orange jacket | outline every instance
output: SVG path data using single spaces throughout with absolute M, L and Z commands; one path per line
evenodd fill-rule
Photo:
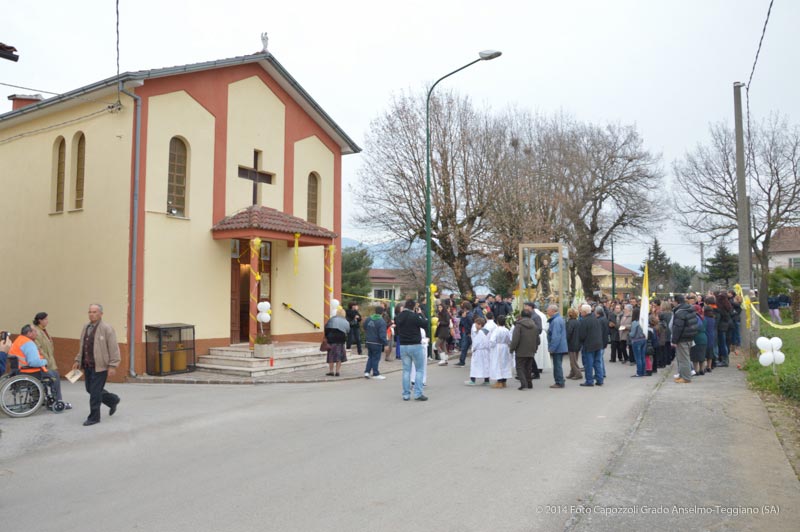
M 19 364 L 20 372 L 25 373 L 37 373 L 41 370 L 47 371 L 47 367 L 31 367 L 29 364 L 26 356 L 22 350 L 22 346 L 29 342 L 33 342 L 32 340 L 23 335 L 19 335 L 13 342 L 8 354 L 10 356 L 16 356 Z M 46 358 L 41 355 L 37 347 L 37 352 L 39 355 L 40 359 L 45 361 L 45 366 L 46 366 Z

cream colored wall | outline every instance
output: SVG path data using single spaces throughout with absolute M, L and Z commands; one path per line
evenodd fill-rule
M 312 136 L 295 143 L 294 180 L 294 199 L 293 208 L 294 215 L 307 220 L 308 175 L 312 172 L 316 172 L 320 178 L 320 185 L 318 197 L 319 216 L 317 225 L 333 230 L 334 184 L 334 155 L 316 136 Z
M 230 336 L 230 240 L 213 240 L 210 230 L 212 223 L 214 140 L 215 118 L 183 90 L 150 98 L 147 130 L 145 257 L 143 325 L 180 322 L 195 325 L 196 338 L 224 338 Z M 166 215 L 169 150 L 170 139 L 175 136 L 181 137 L 188 147 L 188 171 L 187 218 L 178 218 Z
M 3 217 L 0 226 L 0 241 L 3 252 L 0 270 L 0 329 L 16 332 L 40 310 L 50 314 L 49 332 L 55 337 L 78 338 L 82 325 L 86 322 L 88 305 L 96 301 L 104 305 L 104 319 L 116 328 L 120 342 L 126 342 L 128 296 L 127 291 L 128 273 L 133 104 L 129 98 L 123 96 L 123 108 L 115 113 L 104 112 L 92 117 L 56 127 L 51 126 L 73 120 L 102 109 L 106 106 L 99 102 L 89 102 L 8 128 L 0 124 L 0 207 Z M 61 213 L 52 215 L 52 195 L 54 141 L 61 135 L 66 141 L 65 210 Z M 72 141 L 80 130 L 86 137 L 85 190 L 83 209 L 73 211 L 74 166 Z M 2 140 L 43 128 L 49 129 L 6 142 Z
M 311 333 L 320 331 L 290 311 L 284 308 L 282 303 L 287 303 L 312 321 L 324 326 L 323 274 L 324 270 L 323 257 L 324 251 L 322 246 L 303 247 L 299 248 L 298 274 L 294 275 L 294 247 L 282 241 L 274 241 L 272 245 L 272 298 L 271 302 L 273 311 L 271 325 L 271 333 L 277 335 L 288 334 Z
M 238 177 L 238 166 L 252 167 L 254 150 L 262 151 L 262 170 L 276 175 L 272 185 L 261 184 L 261 204 L 283 211 L 285 120 L 285 107 L 275 94 L 256 76 L 229 84 L 228 95 L 226 208 L 226 216 L 252 204 L 252 182 Z

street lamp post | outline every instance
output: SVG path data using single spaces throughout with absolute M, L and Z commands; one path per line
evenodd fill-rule
M 612 284 L 611 289 L 612 300 L 616 299 L 616 284 L 615 271 L 614 248 L 614 240 L 612 236 L 611 241 L 611 280 Z
M 432 261 L 431 238 L 431 182 L 430 171 L 431 163 L 430 128 L 430 103 L 432 92 L 438 83 L 450 76 L 459 72 L 480 61 L 485 61 L 494 59 L 503 54 L 499 51 L 487 50 L 479 53 L 479 58 L 449 73 L 435 81 L 428 91 L 426 99 L 426 183 L 425 198 L 426 220 L 426 301 L 428 310 L 428 328 L 427 333 L 429 341 L 428 346 L 428 356 L 430 356 L 432 349 L 431 319 L 433 312 L 433 303 L 431 287 L 432 283 Z

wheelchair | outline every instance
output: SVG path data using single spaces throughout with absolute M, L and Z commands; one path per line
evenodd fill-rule
M 9 374 L 0 380 L 0 410 L 10 417 L 19 418 L 34 414 L 43 404 L 56 413 L 63 412 L 66 408 L 66 403 L 56 399 L 52 387 L 53 378 L 41 371 L 33 373 L 24 373 L 20 371 L 17 356 L 8 356 Z

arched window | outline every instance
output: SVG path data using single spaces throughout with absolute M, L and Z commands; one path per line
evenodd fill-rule
M 65 167 L 66 157 L 66 143 L 64 137 L 60 137 L 57 141 L 55 153 L 55 163 L 54 189 L 55 193 L 54 212 L 63 212 L 64 210 Z
M 187 147 L 184 141 L 177 137 L 173 137 L 170 142 L 168 173 L 168 182 L 167 213 L 173 216 L 186 217 L 186 212 L 187 169 Z
M 312 172 L 308 177 L 307 202 L 307 221 L 314 224 L 318 224 L 319 191 L 319 184 L 320 178 L 316 173 Z
M 80 132 L 77 142 L 76 156 L 75 177 L 75 194 L 74 209 L 80 209 L 83 207 L 84 191 L 85 156 L 85 135 Z

